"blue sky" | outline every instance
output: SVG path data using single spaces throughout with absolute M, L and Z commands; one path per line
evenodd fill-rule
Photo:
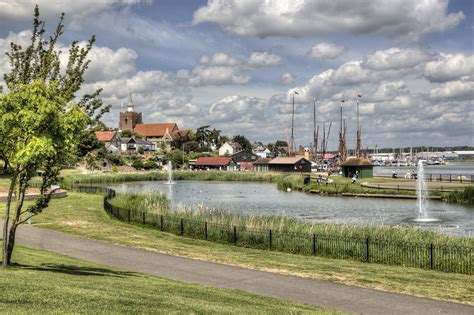
M 474 145 L 473 113 L 474 67 L 473 44 L 473 1 L 414 1 L 410 0 L 374 1 L 359 0 L 347 1 L 298 0 L 292 1 L 151 1 L 129 0 L 85 1 L 46 0 L 0 1 L 0 54 L 7 50 L 10 41 L 27 42 L 34 3 L 38 2 L 43 16 L 51 29 L 55 24 L 60 12 L 66 12 L 66 31 L 61 40 L 63 52 L 73 39 L 84 41 L 94 33 L 97 37 L 97 45 L 91 56 L 92 63 L 84 87 L 84 92 L 102 87 L 104 100 L 113 105 L 113 111 L 104 119 L 109 126 L 116 127 L 121 104 L 127 102 L 128 88 L 132 89 L 137 110 L 142 111 L 146 122 L 178 121 L 180 128 L 195 128 L 208 123 L 229 135 L 244 134 L 252 140 L 271 141 L 285 138 L 285 125 L 290 126 L 290 94 L 297 90 L 296 144 L 309 145 L 311 141 L 312 119 L 312 101 L 317 98 L 317 124 L 334 123 L 329 145 L 335 149 L 337 145 L 338 113 L 341 99 L 345 99 L 344 111 L 348 126 L 349 147 L 354 146 L 356 94 L 362 94 L 361 105 L 363 128 L 363 146 Z M 0 74 L 9 70 L 3 57 L 0 61 Z

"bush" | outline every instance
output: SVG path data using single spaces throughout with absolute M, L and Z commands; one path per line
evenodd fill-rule
M 459 191 L 457 190 L 452 192 L 448 194 L 447 198 L 448 202 L 463 204 L 468 205 L 474 205 L 474 188 L 473 186 L 469 186 L 464 188 L 464 190 Z
M 151 169 L 155 169 L 159 167 L 158 166 L 157 163 L 151 160 L 147 160 L 147 161 L 143 163 L 143 168 L 147 170 Z
M 114 154 L 107 154 L 106 157 L 107 160 L 110 161 L 111 164 L 115 166 L 122 166 L 124 165 L 124 161 L 122 157 L 120 155 Z
M 131 166 L 136 169 L 138 169 L 136 170 L 142 169 L 144 168 L 144 164 L 141 160 L 137 159 L 135 159 L 132 164 Z

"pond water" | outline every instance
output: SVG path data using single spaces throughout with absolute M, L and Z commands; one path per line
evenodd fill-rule
M 170 200 L 173 208 L 194 207 L 202 205 L 209 208 L 217 208 L 246 215 L 279 215 L 298 218 L 309 221 L 321 223 L 335 223 L 369 225 L 382 225 L 418 226 L 454 235 L 474 236 L 474 208 L 444 203 L 439 201 L 431 201 L 428 208 L 429 215 L 440 221 L 433 223 L 417 223 L 412 221 L 417 217 L 417 209 L 416 200 L 404 200 L 373 198 L 338 197 L 311 195 L 300 192 L 287 192 L 278 190 L 275 184 L 247 182 L 187 181 L 177 181 L 174 185 L 169 185 L 164 182 L 142 181 L 144 182 L 130 182 L 111 185 L 118 192 L 137 192 L 160 191 L 166 194 Z
M 458 176 L 462 176 L 469 181 L 474 181 L 474 163 L 470 162 L 451 162 L 447 165 L 425 165 L 424 168 L 425 173 L 425 177 L 428 181 L 430 174 L 435 181 L 440 175 L 445 179 L 449 179 L 450 174 L 453 180 L 457 178 Z M 375 166 L 373 170 L 374 175 L 385 176 L 391 176 L 393 170 L 400 176 L 405 175 L 409 171 L 416 170 L 416 166 L 407 167 L 405 166 L 401 167 L 393 166 Z

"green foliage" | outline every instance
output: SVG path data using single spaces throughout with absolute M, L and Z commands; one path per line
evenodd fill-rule
M 462 189 L 461 191 L 456 190 L 452 192 L 450 192 L 447 196 L 447 201 L 449 202 L 462 204 L 467 205 L 474 205 L 474 186 L 466 186 L 463 191 Z
M 78 145 L 78 154 L 77 152 L 78 157 L 82 157 L 86 156 L 86 154 L 92 151 L 99 149 L 104 148 L 104 144 L 102 142 L 98 141 L 93 130 L 87 130 L 82 133 L 81 140 Z
M 146 160 L 143 164 L 143 168 L 146 170 L 154 169 L 158 168 L 158 164 L 154 161 L 149 159 L 150 160 Z
M 144 164 L 142 160 L 140 159 L 135 159 L 132 163 L 132 165 L 131 166 L 136 169 L 139 170 L 144 168 Z
M 233 137 L 233 141 L 240 144 L 242 147 L 244 151 L 252 151 L 251 143 L 250 142 L 245 136 L 241 135 L 237 135 Z
M 174 167 L 178 167 L 182 165 L 183 163 L 183 157 L 184 159 L 183 152 L 180 150 L 176 149 L 167 153 L 164 157 L 164 163 L 166 163 L 169 161 L 171 161 Z M 184 162 L 186 163 L 187 161 L 185 158 Z
M 128 138 L 129 138 L 135 135 L 134 132 L 128 129 L 124 130 L 121 133 L 121 137 Z
M 106 153 L 105 159 L 106 159 L 115 166 L 123 166 L 125 163 L 122 157 L 118 154 L 108 153 L 107 155 Z

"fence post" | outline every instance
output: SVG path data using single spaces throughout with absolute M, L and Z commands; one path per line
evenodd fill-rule
M 312 236 L 313 255 L 316 255 L 316 236 L 314 233 Z
M 128 209 L 128 223 L 132 222 L 131 221 L 131 211 L 132 210 Z
M 366 238 L 366 261 L 368 264 L 369 260 L 369 238 Z
M 449 177 L 449 181 L 451 184 L 452 180 L 452 176 L 450 173 Z
M 184 220 L 185 219 L 181 218 L 180 223 L 180 233 L 182 237 L 184 234 Z
M 430 181 L 432 181 L 432 174 L 430 174 Z
M 203 222 L 205 223 L 204 228 L 204 232 L 205 240 L 209 239 L 208 238 L 208 228 L 207 221 Z
M 163 222 L 164 220 L 163 215 L 160 215 L 160 230 L 163 231 L 164 231 Z
M 146 214 L 144 210 L 142 214 L 143 219 L 143 223 L 145 226 L 146 222 Z
M 237 233 L 236 226 L 234 226 L 233 229 L 233 238 L 235 245 L 237 242 Z
M 439 174 L 439 179 L 440 183 L 442 180 L 442 176 L 443 175 Z
M 269 249 L 272 250 L 272 231 L 270 228 L 269 233 Z
M 434 250 L 434 246 L 432 242 L 430 245 L 430 269 L 434 269 L 434 256 L 433 254 Z

